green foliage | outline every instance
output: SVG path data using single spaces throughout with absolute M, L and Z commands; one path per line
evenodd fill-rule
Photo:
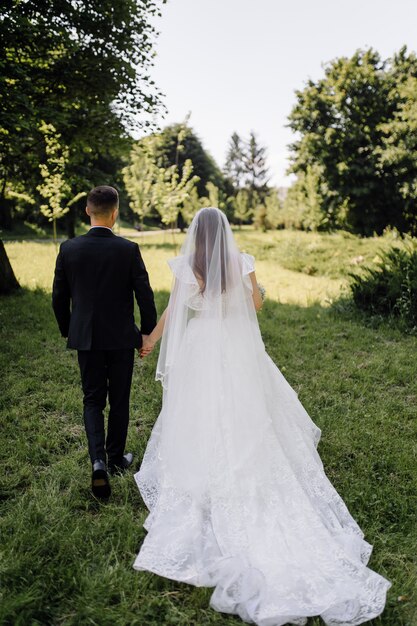
M 245 145 L 238 133 L 234 132 L 230 139 L 225 163 L 224 172 L 227 177 L 230 181 L 234 189 L 236 190 L 240 189 L 243 185 L 245 170 Z
M 78 188 L 117 180 L 120 159 L 129 142 L 126 131 L 147 123 L 146 117 L 160 107 L 159 96 L 149 76 L 155 32 L 150 20 L 158 13 L 163 0 L 120 0 L 115 4 L 112 0 L 65 2 L 51 2 L 45 0 L 5 3 L 0 12 L 0 33 L 2 44 L 0 63 L 0 225 L 10 228 L 16 196 L 12 203 L 3 197 L 6 184 L 15 192 L 33 195 L 33 191 L 42 182 L 38 166 L 44 159 L 43 139 L 40 128 L 43 121 L 54 126 L 68 152 L 67 175 Z M 33 213 L 33 206 L 25 204 L 26 215 Z
M 213 159 L 204 149 L 199 139 L 188 125 L 188 116 L 184 123 L 168 126 L 160 132 L 149 135 L 136 142 L 131 151 L 128 165 L 123 170 L 125 185 L 131 200 L 130 205 L 133 211 L 142 218 L 154 211 L 158 213 L 163 224 L 175 225 L 179 217 L 188 224 L 197 210 L 203 206 L 218 206 L 223 209 L 227 209 L 227 198 L 225 197 L 223 176 Z
M 156 181 L 154 187 L 154 200 L 156 208 L 161 217 L 161 221 L 166 225 L 176 225 L 180 208 L 189 196 L 198 181 L 198 177 L 193 175 L 193 166 L 191 160 L 186 160 L 184 164 L 180 175 L 177 165 L 173 165 L 166 169 L 159 167 Z
M 214 185 L 213 183 L 209 182 L 206 186 L 206 190 L 207 196 L 203 196 L 200 200 L 200 206 L 217 207 L 221 210 L 227 212 L 228 204 L 228 200 L 225 195 L 223 191 Z
M 199 209 L 203 206 L 198 194 L 197 188 L 198 187 L 194 186 L 185 198 L 182 205 L 181 210 L 181 215 L 184 220 L 186 224 L 190 224 L 194 216 Z
M 257 206 L 254 215 L 254 223 L 255 227 L 266 231 L 270 229 L 275 229 L 279 226 L 281 219 L 281 203 L 276 189 L 271 189 L 264 199 L 263 204 L 261 201 Z
M 167 169 L 175 165 L 178 169 L 180 178 L 182 175 L 182 170 L 188 160 L 192 162 L 194 175 L 198 177 L 197 190 L 200 197 L 205 195 L 208 182 L 222 189 L 224 184 L 224 178 L 213 158 L 203 146 L 201 141 L 189 125 L 187 116 L 186 120 L 182 123 L 173 124 L 166 127 L 159 132 L 140 140 L 138 144 L 153 142 L 151 148 L 152 157 L 156 165 L 161 168 Z
M 158 169 L 153 161 L 150 141 L 146 142 L 141 141 L 134 144 L 130 152 L 129 159 L 129 163 L 123 170 L 123 176 L 124 182 L 130 201 L 129 203 L 132 210 L 139 218 L 142 225 L 145 217 L 151 213 L 154 207 L 154 186 L 156 182 Z
M 322 218 L 314 207 L 312 224 L 322 228 L 344 227 L 363 234 L 381 233 L 388 224 L 403 231 L 413 230 L 416 219 L 416 179 L 417 175 L 415 134 L 417 60 L 414 54 L 407 55 L 405 48 L 391 60 L 382 61 L 378 53 L 371 49 L 366 51 L 359 50 L 350 58 L 338 58 L 325 67 L 325 77 L 315 82 L 310 80 L 304 90 L 297 92 L 297 102 L 289 116 L 290 126 L 300 137 L 292 146 L 293 160 L 291 171 L 298 174 L 297 189 L 288 199 L 301 205 L 303 215 L 300 221 L 305 222 L 304 214 L 311 212 L 312 197 Z
M 258 194 L 258 196 L 263 197 L 267 191 L 269 176 L 269 169 L 266 162 L 266 147 L 259 145 L 258 141 L 254 132 L 251 132 L 246 146 L 246 150 L 244 154 L 244 169 L 246 176 L 245 185 L 247 189 Z
M 227 178 L 231 185 L 231 196 L 230 203 L 232 207 L 232 220 L 239 223 L 246 222 L 257 214 L 257 223 L 262 223 L 263 228 L 266 220 L 261 216 L 266 213 L 265 199 L 269 191 L 268 187 L 269 171 L 266 161 L 266 148 L 260 145 L 254 132 L 251 132 L 248 141 L 243 141 L 236 132 L 231 135 L 224 171 Z
M 417 235 L 417 59 L 415 55 L 407 55 L 404 47 L 394 58 L 392 71 L 393 76 L 390 99 L 396 102 L 396 108 L 391 119 L 380 126 L 383 134 L 381 150 L 379 151 L 381 167 L 391 175 L 391 183 L 401 201 L 403 229 Z
M 352 274 L 350 287 L 355 305 L 361 310 L 369 314 L 378 316 L 399 318 L 402 326 L 412 331 L 417 331 L 417 244 L 410 245 L 405 248 L 394 247 L 387 251 L 381 253 L 381 257 L 375 267 L 366 269 L 360 274 Z
M 254 210 L 252 202 L 253 198 L 247 189 L 240 189 L 237 193 L 233 200 L 234 213 L 234 218 L 240 225 L 244 222 L 248 222 L 252 216 Z
M 187 203 L 186 212 L 192 212 L 190 203 L 195 201 L 194 189 L 200 178 L 193 173 L 193 162 L 189 159 L 185 160 L 181 167 L 176 163 L 164 167 L 165 161 L 160 158 L 160 150 L 163 139 L 161 135 L 153 134 L 144 138 L 134 146 L 131 151 L 129 164 L 123 170 L 125 185 L 131 199 L 130 205 L 133 211 L 139 215 L 142 221 L 144 216 L 150 213 L 153 209 L 158 213 L 163 224 L 172 226 L 176 225 L 180 209 Z M 179 125 L 177 140 L 177 156 L 182 152 L 184 135 L 184 127 Z
M 47 201 L 47 204 L 40 204 L 40 211 L 53 225 L 54 242 L 56 239 L 56 221 L 64 216 L 70 210 L 70 206 L 86 195 L 86 192 L 81 192 L 68 201 L 68 198 L 71 194 L 71 187 L 70 182 L 66 177 L 66 170 L 68 163 L 69 155 L 69 151 L 67 147 L 60 144 L 61 135 L 57 133 L 54 127 L 43 122 L 40 128 L 40 130 L 44 137 L 45 147 L 46 161 L 39 165 L 42 178 L 42 182 L 37 188 L 42 198 Z M 62 206 L 65 200 L 67 201 L 66 206 Z

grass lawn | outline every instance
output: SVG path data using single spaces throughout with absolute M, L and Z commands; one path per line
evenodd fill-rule
M 5 246 L 17 275 L 25 289 L 22 293 L 0 300 L 0 353 L 1 501 L 0 624 L 15 626 L 51 625 L 56 626 L 223 626 L 241 623 L 239 619 L 218 614 L 207 607 L 211 590 L 198 589 L 134 571 L 131 566 L 144 536 L 142 525 L 146 512 L 131 474 L 112 479 L 113 495 L 108 504 L 96 502 L 89 494 L 90 470 L 82 421 L 78 366 L 75 353 L 65 350 L 50 309 L 50 287 L 56 251 L 53 243 L 9 242 Z M 351 314 L 337 314 L 328 304 L 344 286 L 347 272 L 355 268 L 354 258 L 361 256 L 370 263 L 381 249 L 390 243 L 386 238 L 363 240 L 346 236 L 280 232 L 264 234 L 243 230 L 237 235 L 241 248 L 256 255 L 258 279 L 266 286 L 268 299 L 259 317 L 267 350 L 299 394 L 301 400 L 323 433 L 319 449 L 328 475 L 375 548 L 369 565 L 392 581 L 385 613 L 372 624 L 391 626 L 417 626 L 417 376 L 417 339 L 384 326 L 365 326 Z M 136 363 L 132 393 L 132 408 L 128 447 L 140 460 L 160 406 L 161 388 L 153 381 L 157 354 L 152 354 L 147 361 Z M 177 253 L 170 235 L 151 235 L 138 239 L 156 292 L 158 311 L 166 305 L 171 278 L 165 260 Z M 311 619 L 308 626 L 319 626 L 321 620 Z
M 394 243 L 402 245 L 390 236 L 361 239 L 347 233 L 309 233 L 298 231 L 277 231 L 265 233 L 244 228 L 234 232 L 241 249 L 256 256 L 258 278 L 267 289 L 269 298 L 279 302 L 307 306 L 317 302 L 326 305 L 339 295 L 341 289 L 346 284 L 347 274 L 373 262 L 378 259 L 378 253 Z M 17 240 L 5 240 L 6 249 L 18 279 L 22 285 L 32 289 L 39 287 L 50 291 L 57 248 L 52 241 Z M 122 224 L 118 230 L 125 236 L 135 235 L 134 241 L 139 244 L 154 287 L 169 290 L 171 286 L 171 275 L 166 260 L 178 254 L 184 235 L 178 234 L 172 235 L 170 231 L 140 234 Z

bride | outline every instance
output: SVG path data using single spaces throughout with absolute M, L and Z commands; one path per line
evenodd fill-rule
M 316 448 L 321 434 L 306 412 L 297 396 L 265 351 L 255 312 L 263 305 L 254 270 L 254 257 L 239 252 L 226 216 L 216 208 L 203 208 L 196 214 L 188 231 L 181 255 L 169 262 L 175 280 L 167 309 L 142 349 L 145 356 L 162 336 L 156 378 L 163 384 L 163 404 L 138 473 L 134 476 L 149 513 L 145 523 L 147 534 L 133 567 L 194 585 L 214 588 L 210 604 L 215 610 L 239 615 L 243 621 L 263 626 L 305 625 L 309 616 L 320 615 L 327 625 L 357 625 L 381 614 L 390 582 L 367 567 L 372 548 L 325 474 Z

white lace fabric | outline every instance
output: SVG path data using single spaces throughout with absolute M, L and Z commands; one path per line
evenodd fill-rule
M 254 257 L 237 253 L 231 229 L 219 210 L 216 237 L 221 233 L 225 254 L 216 260 L 215 281 L 209 282 L 210 268 L 205 272 L 206 286 L 203 292 L 193 272 L 192 242 L 187 242 L 182 255 L 170 264 L 176 279 L 169 306 L 181 311 L 171 311 L 157 372 L 164 385 L 163 405 L 149 441 L 141 467 L 135 478 L 149 513 L 145 526 L 147 534 L 133 567 L 138 570 L 147 570 L 165 577 L 199 586 L 214 587 L 210 605 L 218 611 L 237 614 L 246 622 L 266 626 L 306 623 L 309 616 L 320 615 L 328 626 L 358 625 L 381 614 L 390 582 L 367 567 L 372 548 L 326 476 L 316 448 L 321 434 L 306 412 L 295 393 L 265 351 L 252 302 L 250 274 L 254 269 Z M 225 281 L 224 270 L 229 259 L 234 266 Z M 191 225 L 187 238 L 196 237 Z M 210 243 L 211 263 L 216 250 Z

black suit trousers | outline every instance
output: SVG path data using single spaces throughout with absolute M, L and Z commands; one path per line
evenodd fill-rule
M 134 359 L 134 348 L 115 350 L 102 350 L 78 351 L 78 359 L 80 370 L 83 393 L 84 415 L 84 423 L 88 441 L 89 454 L 92 462 L 98 459 L 106 460 L 106 452 L 109 465 L 117 465 L 121 464 L 126 442 L 129 420 L 129 402 Z M 108 396 L 110 409 L 108 419 L 107 437 L 105 439 L 104 410 Z

